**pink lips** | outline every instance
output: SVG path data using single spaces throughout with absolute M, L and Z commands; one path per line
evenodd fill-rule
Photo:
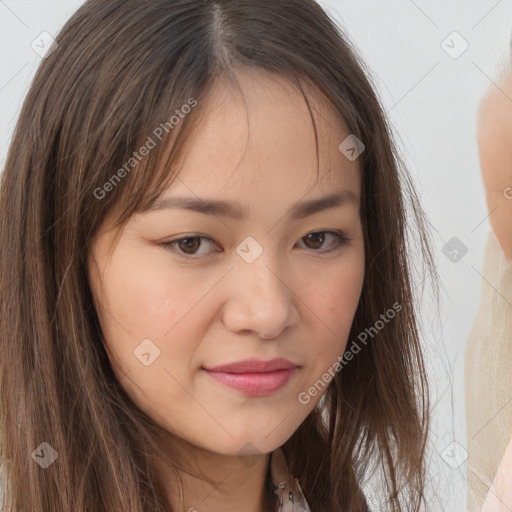
M 214 367 L 203 368 L 207 374 L 217 381 L 251 396 L 263 396 L 271 394 L 284 386 L 288 381 L 298 366 L 282 357 L 268 361 L 253 359 L 247 360 Z

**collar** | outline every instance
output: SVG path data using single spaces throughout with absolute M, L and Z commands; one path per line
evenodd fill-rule
M 279 512 L 311 512 L 303 494 L 297 478 L 292 475 L 289 471 L 287 463 L 281 448 L 278 448 L 271 453 L 271 474 L 274 485 L 276 487 L 275 492 L 279 497 L 280 505 Z

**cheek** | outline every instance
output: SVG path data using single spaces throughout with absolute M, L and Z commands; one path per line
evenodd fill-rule
M 190 406 L 188 395 L 182 389 L 193 389 L 189 365 L 197 346 L 202 338 L 202 330 L 208 314 L 200 300 L 211 286 L 171 270 L 170 266 L 158 262 L 150 263 L 144 258 L 138 256 L 137 252 L 121 249 L 112 256 L 110 265 L 101 275 L 103 293 L 98 297 L 98 282 L 95 276 L 94 291 L 100 303 L 98 311 L 107 351 L 118 380 L 138 406 L 157 420 L 165 422 L 162 418 L 162 412 L 168 410 L 184 410 Z
M 315 318 L 316 331 L 314 347 L 314 356 L 322 366 L 329 365 L 335 361 L 337 356 L 344 352 L 348 337 L 361 294 L 364 277 L 364 266 L 361 260 L 355 260 L 353 265 L 349 265 L 325 272 L 322 278 L 318 277 L 308 281 L 308 292 L 305 296 L 305 304 Z
M 142 251 L 119 251 L 119 255 L 112 258 L 112 264 L 108 273 L 103 275 L 104 286 L 107 291 L 106 301 L 114 319 L 129 332 L 134 340 L 152 336 L 159 339 L 167 336 L 177 325 L 181 325 L 196 308 L 211 287 L 209 280 L 200 278 L 171 265 L 166 265 L 165 256 L 157 258 L 150 264 Z M 110 322 L 113 318 L 106 318 Z
M 136 400 L 140 387 L 157 399 L 161 394 L 162 389 L 173 390 L 171 375 L 187 386 L 190 376 L 186 373 L 192 356 L 203 336 L 201 331 L 208 313 L 198 304 L 208 288 L 206 283 L 193 285 L 189 279 L 185 280 L 177 271 L 172 272 L 169 266 L 156 262 L 150 264 L 147 259 L 139 256 L 136 251 L 122 249 L 113 253 L 110 264 L 99 276 L 93 271 L 91 286 L 98 306 L 97 310 L 109 358 L 120 382 L 131 391 Z M 177 402 L 179 395 L 171 396 Z M 198 322 L 198 313 L 203 320 Z M 98 282 L 98 276 L 101 281 L 101 288 Z

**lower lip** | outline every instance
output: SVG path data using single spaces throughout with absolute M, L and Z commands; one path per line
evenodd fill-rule
M 225 385 L 242 392 L 247 395 L 254 396 L 265 396 L 271 394 L 284 386 L 291 377 L 296 368 L 292 368 L 263 373 L 228 373 L 205 370 L 207 374 L 217 381 Z

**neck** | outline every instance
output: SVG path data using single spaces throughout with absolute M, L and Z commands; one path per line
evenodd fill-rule
M 182 483 L 184 510 L 188 512 L 223 512 L 227 510 L 242 510 L 246 512 L 264 512 L 265 480 L 270 461 L 270 454 L 261 454 L 248 457 L 242 457 L 218 454 L 204 450 L 196 450 L 186 462 L 187 469 L 201 475 L 201 478 L 189 474 L 185 471 L 175 471 L 163 464 L 159 464 L 167 494 L 174 510 L 180 510 L 180 478 Z

